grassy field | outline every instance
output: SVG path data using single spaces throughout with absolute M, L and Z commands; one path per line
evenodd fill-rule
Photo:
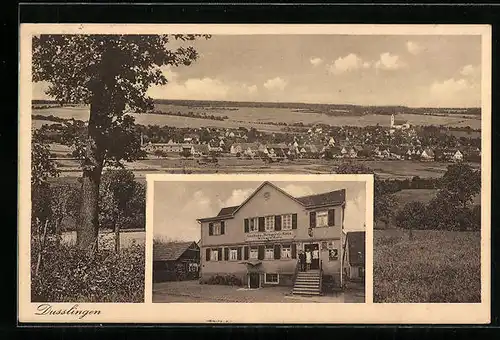
M 424 231 L 415 231 L 413 241 L 408 240 L 408 232 L 397 229 L 392 230 L 374 230 L 374 302 L 397 303 L 469 303 L 480 302 L 481 298 L 480 265 L 480 232 Z
M 229 116 L 228 120 L 222 121 L 174 116 L 151 114 L 134 115 L 137 123 L 147 125 L 152 124 L 180 127 L 207 127 L 207 126 L 236 128 L 242 126 L 249 128 L 254 127 L 260 130 L 269 131 L 279 131 L 282 127 L 265 123 L 275 122 L 315 124 L 322 123 L 331 125 L 368 126 L 379 124 L 383 126 L 389 126 L 390 120 L 390 115 L 377 115 L 373 114 L 361 116 L 330 116 L 323 114 L 313 113 L 281 108 L 268 108 L 240 107 L 235 110 L 223 110 L 215 108 L 209 110 L 205 108 L 171 105 L 157 105 L 157 109 L 167 112 L 176 112 L 187 113 L 191 111 L 195 113 L 205 113 L 218 116 Z M 465 118 L 449 116 L 436 116 L 409 114 L 401 114 L 395 118 L 407 120 L 411 125 L 439 125 L 463 127 L 467 126 L 476 129 L 481 127 L 481 119 L 473 118 Z M 87 120 L 89 115 L 89 110 L 85 107 L 57 107 L 48 109 L 33 109 L 32 114 L 53 115 L 57 117 Z
M 285 161 L 278 163 L 269 164 L 259 159 L 250 160 L 233 157 L 219 158 L 218 164 L 199 164 L 197 159 L 182 159 L 175 157 L 176 158 L 139 160 L 131 163 L 125 163 L 126 167 L 137 173 L 145 171 L 153 172 L 174 173 L 178 173 L 184 170 L 193 173 L 245 173 L 250 172 L 277 173 L 331 173 L 334 167 L 338 164 L 339 160 L 305 160 Z M 374 169 L 381 178 L 398 178 L 403 179 L 415 176 L 426 177 L 440 177 L 445 172 L 447 163 L 425 163 L 409 161 L 368 161 L 364 164 Z M 58 160 L 57 165 L 64 174 L 71 173 L 79 168 L 78 162 L 72 160 Z

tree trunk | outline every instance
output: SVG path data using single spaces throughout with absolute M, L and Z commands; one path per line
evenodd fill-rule
M 83 170 L 82 183 L 82 202 L 79 221 L 77 228 L 77 246 L 81 249 L 88 251 L 91 255 L 98 251 L 98 237 L 99 189 L 106 151 L 109 142 L 113 142 L 107 140 L 108 129 L 111 123 L 113 115 L 123 112 L 125 102 L 113 96 L 116 84 L 116 76 L 120 69 L 116 56 L 117 49 L 108 40 L 109 48 L 104 51 L 101 57 L 96 78 L 92 79 L 89 85 L 92 94 L 90 102 L 90 113 L 88 125 L 88 134 L 86 143 L 85 156 L 82 166 Z
M 102 166 L 98 166 L 92 170 L 83 169 L 82 194 L 82 203 L 77 231 L 77 247 L 90 252 L 93 253 L 97 251 L 98 230 L 98 213 L 99 189 Z
M 77 228 L 77 247 L 92 254 L 98 251 L 98 232 L 99 228 L 98 221 L 99 208 L 98 204 L 99 200 L 99 189 L 104 160 L 105 145 L 103 145 L 103 128 L 106 124 L 108 113 L 108 104 L 105 102 L 110 100 L 106 94 L 106 89 L 102 83 L 97 82 L 94 88 L 92 100 L 90 107 L 90 114 L 88 126 L 88 134 L 86 143 L 85 156 L 82 166 L 83 170 L 82 181 L 82 200 L 79 221 Z

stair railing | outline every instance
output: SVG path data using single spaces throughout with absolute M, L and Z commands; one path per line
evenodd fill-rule
M 321 296 L 322 294 L 322 286 L 323 276 L 322 259 L 319 260 L 320 272 L 320 279 L 319 277 L 320 282 L 318 283 L 320 283 L 319 287 Z
M 298 275 L 299 269 L 300 261 L 299 258 L 296 262 L 296 265 L 294 270 L 293 279 L 293 284 L 295 287 L 295 283 Z M 293 291 L 293 288 L 292 289 Z

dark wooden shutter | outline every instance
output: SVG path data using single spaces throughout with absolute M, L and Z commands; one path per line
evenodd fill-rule
M 249 248 L 248 246 L 244 246 L 244 260 L 248 260 L 249 258 Z
M 328 226 L 334 226 L 335 224 L 335 211 L 334 209 L 330 209 L 329 211 L 328 209 Z
M 292 229 L 297 229 L 297 214 L 295 213 L 296 214 L 292 214 Z
M 296 244 L 292 244 L 291 247 L 291 253 L 292 259 L 296 259 L 297 255 L 296 246 Z
M 218 260 L 221 261 L 223 260 L 222 256 L 223 256 L 222 252 L 222 248 L 218 248 Z
M 242 259 L 241 247 L 238 247 L 237 250 L 237 259 L 240 260 Z
M 244 232 L 247 233 L 249 232 L 249 221 L 248 219 L 244 219 Z
M 281 215 L 276 215 L 275 218 L 275 231 L 280 231 L 281 229 Z
M 213 223 L 209 223 L 209 234 L 210 236 L 213 235 Z
M 206 261 L 210 261 L 210 253 L 211 249 L 207 248 L 206 251 Z
M 259 232 L 264 232 L 265 230 L 265 218 L 263 217 L 259 217 L 259 223 L 258 228 Z
M 229 248 L 224 248 L 224 260 L 227 261 L 229 260 L 229 250 L 230 252 Z
M 310 228 L 312 228 L 316 227 L 316 212 L 310 212 Z
M 263 260 L 264 258 L 265 249 L 263 245 L 259 245 L 261 246 L 258 246 L 258 258 L 259 260 Z
M 222 236 L 225 232 L 225 221 L 221 221 L 221 234 Z
M 274 259 L 280 259 L 280 246 L 281 245 L 278 244 L 274 245 Z

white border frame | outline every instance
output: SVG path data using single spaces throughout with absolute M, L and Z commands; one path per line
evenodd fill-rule
M 18 166 L 19 179 L 18 248 L 18 319 L 22 322 L 134 323 L 139 322 L 152 323 L 219 322 L 264 323 L 384 323 L 395 324 L 422 323 L 469 324 L 490 322 L 491 257 L 490 250 L 491 243 L 490 208 L 491 186 L 491 25 L 354 25 L 350 24 L 334 25 L 298 25 L 274 24 L 268 25 L 246 24 L 240 25 L 184 24 L 178 25 L 156 24 L 20 24 L 20 72 L 19 125 L 18 144 L 20 152 Z M 103 32 L 110 34 L 164 34 L 168 33 L 246 35 L 267 34 L 335 34 L 358 35 L 480 35 L 482 40 L 482 145 L 481 149 L 482 189 L 481 204 L 482 208 L 481 249 L 481 303 L 471 304 L 397 304 L 371 304 L 373 280 L 371 275 L 366 274 L 366 304 L 342 304 L 342 313 L 331 313 L 328 304 L 290 304 L 218 304 L 214 306 L 218 318 L 215 322 L 210 304 L 162 304 L 151 304 L 152 236 L 151 203 L 147 207 L 147 238 L 145 304 L 122 303 L 118 304 L 79 304 L 79 309 L 100 310 L 100 314 L 88 316 L 82 319 L 74 315 L 36 315 L 38 304 L 30 303 L 30 219 L 31 199 L 30 195 L 31 103 L 32 90 L 31 75 L 31 36 L 35 34 L 97 34 Z M 367 224 L 367 259 L 366 273 L 371 273 L 373 267 L 372 247 L 373 229 Z M 68 309 L 76 304 L 70 303 L 51 304 L 55 309 Z M 153 189 L 148 185 L 147 202 L 153 199 Z M 276 308 L 287 308 L 287 313 L 276 313 Z M 315 308 L 315 313 L 307 312 L 309 308 Z M 322 175 L 310 175 L 317 179 Z M 282 181 L 285 176 L 279 175 Z M 369 214 L 374 212 L 369 208 Z

